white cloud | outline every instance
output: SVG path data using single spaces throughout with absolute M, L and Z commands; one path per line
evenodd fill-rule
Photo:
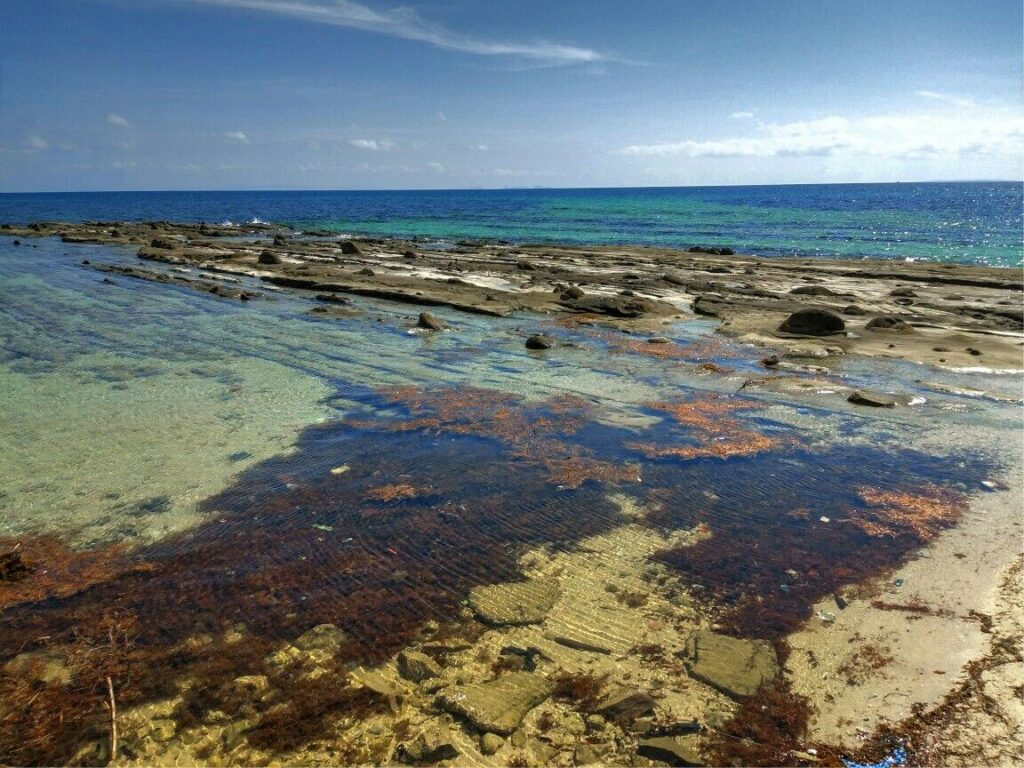
M 108 113 L 107 118 L 107 122 L 112 125 L 122 127 L 131 127 L 131 125 L 127 119 L 120 115 L 115 113 Z
M 427 167 L 432 170 L 438 172 L 444 172 L 445 168 L 441 163 L 435 162 L 428 162 Z
M 478 144 L 480 145 L 476 145 L 476 149 L 479 151 L 485 152 L 490 150 L 489 146 L 485 144 Z
M 457 33 L 422 18 L 411 8 L 401 7 L 379 12 L 352 0 L 188 0 L 200 4 L 266 12 L 322 24 L 354 28 L 410 40 L 424 42 L 446 50 L 488 56 L 511 56 L 552 63 L 581 63 L 610 60 L 609 56 L 590 49 L 544 41 L 524 43 L 493 41 Z
M 394 145 L 393 141 L 385 140 L 361 139 L 352 139 L 347 142 L 352 146 L 361 149 L 371 151 L 386 151 L 392 149 Z
M 245 132 L 241 131 L 229 131 L 224 134 L 225 137 L 239 142 L 243 144 L 249 144 L 251 143 Z
M 759 123 L 756 136 L 718 139 L 704 141 L 688 140 L 667 143 L 631 145 L 619 150 L 621 154 L 640 156 L 738 157 L 863 156 L 906 158 L 984 154 L 1020 159 L 1024 154 L 1024 113 L 991 109 L 968 112 L 887 114 L 856 118 L 832 117 L 816 120 L 774 124 Z
M 730 119 L 749 119 L 754 117 L 754 113 L 750 111 L 738 111 L 730 114 Z
M 35 150 L 39 151 L 48 149 L 50 145 L 46 140 L 35 134 L 33 134 L 28 136 L 27 142 L 31 150 Z
M 442 122 L 447 122 L 447 118 L 443 110 L 438 110 L 437 114 L 437 118 Z
M 915 95 L 920 97 L 945 103 L 962 108 L 972 108 L 976 106 L 975 102 L 970 99 L 927 90 L 920 90 L 915 92 Z

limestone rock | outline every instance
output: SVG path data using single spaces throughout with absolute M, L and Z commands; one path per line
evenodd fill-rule
M 469 605 L 479 618 L 485 622 L 497 626 L 534 624 L 542 622 L 554 605 L 560 594 L 560 586 L 558 580 L 553 578 L 543 578 L 524 582 L 515 582 L 475 587 L 469 594 Z
M 437 676 L 440 671 L 440 667 L 432 658 L 421 652 L 408 650 L 401 652 L 398 656 L 398 671 L 401 677 L 412 682 L 420 682 Z
M 629 723 L 654 711 L 655 703 L 650 695 L 643 691 L 623 687 L 612 691 L 602 700 L 596 709 L 596 713 L 607 719 L 622 724 Z
M 401 761 L 416 764 L 428 764 L 455 758 L 460 754 L 450 738 L 446 730 L 439 723 L 426 727 L 415 739 L 410 742 L 400 745 L 396 752 L 396 757 Z
M 765 683 L 775 678 L 780 671 L 775 651 L 766 641 L 738 639 L 705 630 L 699 630 L 690 636 L 684 649 L 676 655 L 682 658 L 691 676 L 735 698 L 752 695 Z
M 439 694 L 437 702 L 442 709 L 465 718 L 478 730 L 507 736 L 515 731 L 527 713 L 549 697 L 554 685 L 541 675 L 527 672 L 512 672 L 493 681 L 484 683 L 450 687 Z

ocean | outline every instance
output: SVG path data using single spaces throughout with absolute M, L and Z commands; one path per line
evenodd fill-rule
M 697 244 L 723 246 L 762 256 L 911 259 L 999 266 L 1024 265 L 1024 188 L 1020 182 L 944 182 L 920 183 L 594 189 L 444 190 L 432 191 L 277 191 L 127 192 L 0 194 L 0 223 L 23 223 L 42 220 L 148 220 L 246 222 L 255 220 L 356 235 L 413 237 L 439 241 L 466 239 L 685 247 Z

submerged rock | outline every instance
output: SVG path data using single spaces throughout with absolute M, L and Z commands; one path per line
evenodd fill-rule
M 556 578 L 543 578 L 525 582 L 516 582 L 494 585 L 479 586 L 470 591 L 469 604 L 471 608 L 482 621 L 495 626 L 536 624 L 542 622 L 554 605 L 560 594 L 560 584 Z
M 420 682 L 437 676 L 440 671 L 440 667 L 432 658 L 421 652 L 410 650 L 399 653 L 397 660 L 399 675 L 405 679 L 414 682 Z
M 596 710 L 596 714 L 621 724 L 627 724 L 637 719 L 653 713 L 655 705 L 654 699 L 647 693 L 637 689 L 619 688 L 610 692 L 599 704 Z
M 515 731 L 529 711 L 547 699 L 553 691 L 553 684 L 539 674 L 526 672 L 512 672 L 491 682 L 451 687 L 445 690 L 438 696 L 437 703 L 443 710 L 461 716 L 481 731 L 507 736 Z
M 303 651 L 321 650 L 330 652 L 334 652 L 349 639 L 345 632 L 333 624 L 321 624 L 314 627 L 301 635 L 293 642 L 294 646 Z
M 488 756 L 492 755 L 499 751 L 504 746 L 505 740 L 500 736 L 493 733 L 486 733 L 481 737 L 480 746 L 480 750 L 483 755 Z
M 451 759 L 459 756 L 459 751 L 445 728 L 439 724 L 434 724 L 424 729 L 415 739 L 398 747 L 395 756 L 399 762 L 403 762 L 415 764 L 428 764 Z
M 699 737 L 694 735 L 688 736 L 667 736 L 645 739 L 640 741 L 637 746 L 637 751 L 641 756 L 654 760 L 662 761 L 674 766 L 703 766 L 705 763 L 699 749 Z
M 705 630 L 699 630 L 690 636 L 684 649 L 678 653 L 691 676 L 735 698 L 752 695 L 765 683 L 775 678 L 779 672 L 779 666 L 775 650 L 766 641 L 738 639 Z
M 791 314 L 779 327 L 779 331 L 803 335 L 812 335 L 817 336 L 834 334 L 845 330 L 845 323 L 840 316 L 831 311 L 822 309 L 804 309 Z

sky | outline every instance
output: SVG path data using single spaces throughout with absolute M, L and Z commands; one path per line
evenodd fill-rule
M 376 189 L 715 185 L 1024 178 L 1024 119 L 1021 0 L 724 0 L 509 0 L 0 0 L 0 192 L 95 190 L 290 189 Z

